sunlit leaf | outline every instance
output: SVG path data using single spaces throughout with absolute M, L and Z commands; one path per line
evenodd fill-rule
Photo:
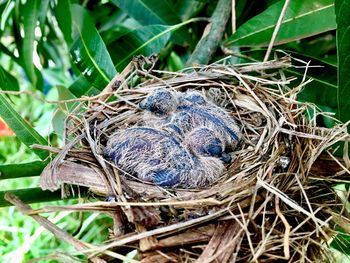
M 1 9 L 0 24 L 0 37 L 5 30 L 5 27 L 9 17 L 10 17 L 11 14 L 15 5 L 16 4 L 12 1 L 6 1 L 8 2 L 3 4 L 4 6 L 2 11 Z
M 80 5 L 73 4 L 72 7 L 73 31 L 74 37 L 74 41 L 70 49 L 73 62 L 89 82 L 95 87 L 102 90 L 117 73 L 111 59 L 106 47 L 101 37 L 97 31 L 87 12 Z
M 294 0 L 290 2 L 280 29 L 275 42 L 276 45 L 285 43 L 311 36 L 324 32 L 335 29 L 336 25 L 334 11 L 334 0 L 315 0 L 311 1 L 299 0 Z M 243 46 L 249 47 L 260 46 L 267 46 L 269 43 L 273 32 L 285 1 L 281 0 L 272 5 L 263 12 L 249 20 L 237 29 L 237 31 L 225 41 L 224 45 L 228 47 Z
M 10 128 L 14 131 L 16 135 L 23 143 L 29 147 L 33 144 L 38 144 L 47 145 L 47 141 L 33 128 L 16 112 L 10 104 L 5 98 L 4 95 L 0 94 L 0 115 L 5 121 Z M 48 152 L 35 149 L 31 150 L 38 155 L 41 159 L 45 159 L 49 156 Z
M 22 6 L 23 18 L 23 29 L 24 34 L 22 50 L 22 58 L 24 69 L 30 81 L 36 86 L 37 80 L 37 75 L 35 71 L 35 67 L 33 63 L 34 42 L 35 38 L 35 29 L 37 25 L 38 20 L 41 8 L 41 0 L 32 0 L 27 2 Z
M 340 121 L 341 120 L 345 122 L 350 120 L 350 55 L 350 2 L 346 0 L 335 0 L 336 7 L 337 25 L 337 41 L 338 63 L 338 97 L 338 109 Z

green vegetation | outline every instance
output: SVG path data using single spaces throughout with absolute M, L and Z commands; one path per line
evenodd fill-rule
M 61 144 L 64 116 L 73 106 L 68 103 L 51 103 L 47 102 L 80 97 L 99 93 L 117 73 L 122 71 L 135 54 L 151 55 L 159 52 L 158 68 L 174 71 L 182 69 L 188 63 L 212 63 L 232 53 L 231 64 L 255 60 L 262 61 L 284 4 L 285 0 L 269 0 L 237 1 L 225 0 L 216 1 L 202 0 L 111 0 L 89 1 L 67 0 L 26 0 L 0 0 L 0 116 L 15 133 L 17 137 L 0 137 L 0 173 L 0 185 L 2 190 L 37 187 L 38 175 L 50 157 L 46 151 L 31 148 L 32 143 L 57 146 Z M 350 3 L 346 0 L 292 0 L 289 4 L 279 31 L 271 57 L 275 56 L 275 50 L 280 49 L 317 67 L 310 67 L 305 77 L 314 79 L 299 95 L 300 100 L 316 103 L 320 109 L 336 113 L 343 122 L 349 121 L 350 85 L 348 78 L 350 74 L 349 58 L 350 44 Z M 58 242 L 48 233 L 41 234 L 38 225 L 12 208 L 0 209 L 0 258 L 6 255 L 8 260 L 18 251 L 19 261 L 48 254 L 51 248 L 67 250 L 67 246 Z M 91 214 L 84 224 L 79 237 L 89 242 L 102 240 L 111 224 L 108 217 Z M 80 223 L 77 215 L 62 218 L 63 214 L 57 214 L 51 219 L 60 221 L 61 226 L 74 232 Z M 208 23 L 210 18 L 217 31 L 222 29 L 223 36 L 209 36 L 206 40 L 202 35 Z M 224 20 L 221 12 L 214 12 L 218 5 L 225 10 L 232 7 L 232 3 L 236 3 L 232 20 L 227 16 Z M 288 74 L 302 78 L 304 69 L 292 68 Z M 203 57 L 203 50 L 211 44 L 212 54 Z M 331 126 L 332 122 L 320 118 L 319 125 Z M 39 193 L 35 198 L 26 196 L 33 201 L 46 201 Z M 98 238 L 94 233 L 103 233 Z M 350 248 L 345 249 L 350 253 Z

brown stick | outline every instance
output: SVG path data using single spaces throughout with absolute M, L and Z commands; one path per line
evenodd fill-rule
M 59 239 L 68 243 L 72 245 L 76 250 L 81 251 L 91 248 L 86 244 L 76 239 L 72 236 L 61 229 L 57 227 L 57 226 L 47 219 L 39 215 L 29 215 L 42 226 L 46 229 L 52 233 Z M 32 208 L 28 205 L 24 203 L 18 198 L 14 195 L 10 193 L 6 193 L 5 195 L 5 199 L 9 202 L 16 206 L 23 214 L 29 214 L 33 212 Z M 99 263 L 105 263 L 106 261 L 96 256 L 94 256 L 88 259 L 92 261 L 90 262 Z
M 203 35 L 201 39 L 198 43 L 195 49 L 186 64 L 191 67 L 194 64 L 207 64 L 215 52 L 218 46 L 221 41 L 225 28 L 227 22 L 230 15 L 231 7 L 231 0 L 219 0 L 215 10 L 211 18 L 211 22 L 207 26 L 204 31 Z

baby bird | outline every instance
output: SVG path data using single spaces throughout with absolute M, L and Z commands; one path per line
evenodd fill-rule
M 189 137 L 188 147 L 185 147 L 178 139 L 164 131 L 145 127 L 135 127 L 117 131 L 108 141 L 104 151 L 104 155 L 115 163 L 117 167 L 127 173 L 137 177 L 143 181 L 150 182 L 163 187 L 172 187 L 195 188 L 207 186 L 215 181 L 222 174 L 224 167 L 221 161 L 217 158 L 211 156 L 211 153 L 220 156 L 222 146 L 221 141 L 213 137 L 200 141 L 191 139 L 196 139 L 209 131 L 201 129 L 194 130 Z
M 184 93 L 172 91 L 160 88 L 155 90 L 144 100 L 140 104 L 140 108 L 144 109 L 145 111 L 143 115 L 144 122 L 153 127 L 159 127 L 172 130 L 176 134 L 184 139 L 193 129 L 200 127 L 206 127 L 216 132 L 216 136 L 220 138 L 224 144 L 223 150 L 229 151 L 234 149 L 240 137 L 240 132 L 236 123 L 224 110 L 212 103 L 207 101 L 198 91 L 188 91 Z M 159 111 L 155 112 L 154 108 L 158 108 L 161 101 L 163 109 L 160 114 Z

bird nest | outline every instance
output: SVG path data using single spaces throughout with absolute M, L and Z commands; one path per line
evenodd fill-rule
M 286 77 L 283 70 L 294 65 L 289 57 L 262 63 L 231 65 L 225 59 L 212 65 L 190 68 L 174 73 L 155 70 L 149 58 L 138 57 L 97 96 L 83 99 L 65 121 L 65 145 L 41 175 L 41 188 L 53 190 L 64 184 L 87 187 L 99 201 L 69 206 L 44 207 L 38 212 L 47 212 L 61 210 L 88 211 L 107 213 L 112 216 L 114 224 L 111 237 L 104 244 L 77 246 L 95 262 L 102 262 L 113 258 L 124 259 L 126 252 L 137 249 L 139 257 L 130 261 L 155 262 L 267 262 L 275 261 L 306 262 L 330 259 L 329 244 L 335 237 L 340 229 L 348 229 L 347 212 L 340 197 L 331 186 L 346 179 L 348 159 L 340 160 L 333 156 L 335 143 L 349 140 L 346 126 L 340 123 L 331 129 L 316 126 L 316 117 L 333 117 L 320 112 L 315 105 L 298 102 L 297 95 L 309 81 Z M 183 92 L 187 90 L 197 90 L 209 100 L 225 110 L 241 129 L 241 138 L 232 155 L 232 163 L 225 165 L 225 170 L 216 182 L 206 187 L 185 189 L 171 187 L 165 188 L 124 175 L 114 163 L 104 157 L 103 153 L 108 139 L 116 130 L 145 125 L 139 105 L 140 101 L 157 88 L 163 88 Z

